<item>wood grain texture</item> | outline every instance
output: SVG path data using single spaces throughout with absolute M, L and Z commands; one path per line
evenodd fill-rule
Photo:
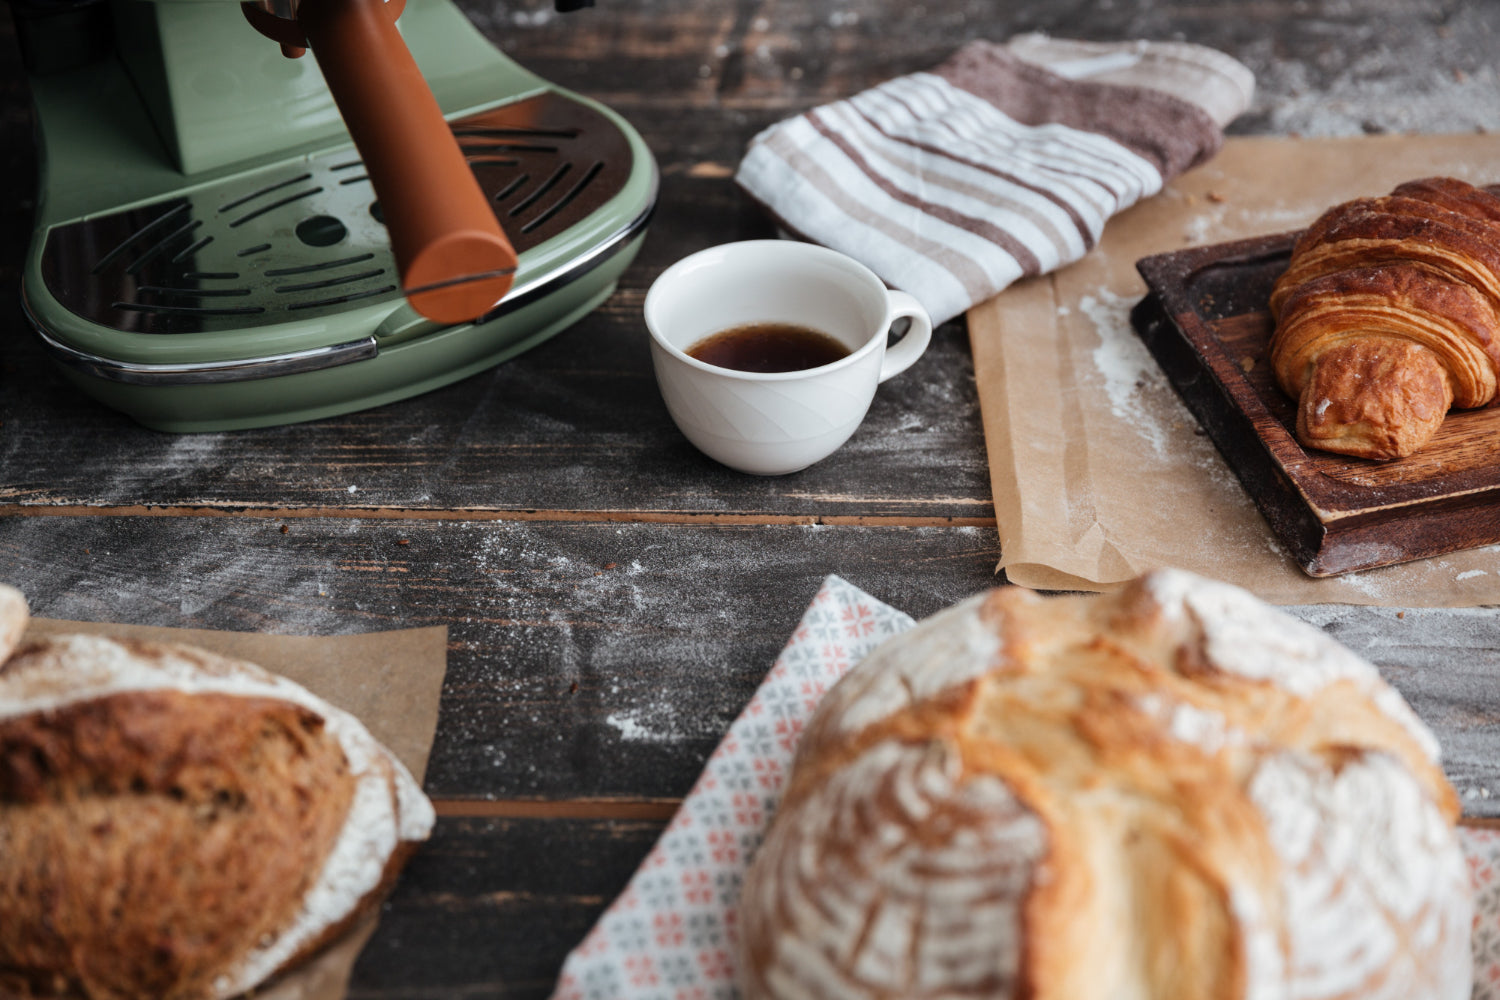
M 680 798 L 773 662 L 824 575 L 832 571 L 914 617 L 924 617 L 994 583 L 995 535 L 980 528 L 755 527 L 507 522 L 391 522 L 333 518 L 287 522 L 210 518 L 0 518 L 0 580 L 25 586 L 38 616 L 308 634 L 330 634 L 447 623 L 449 633 L 448 675 L 426 786 L 438 798 L 492 800 L 620 799 L 631 802 Z M 1440 736 L 1450 773 L 1470 816 L 1500 816 L 1500 618 L 1491 611 L 1315 608 L 1293 609 L 1378 665 Z
M 54 618 L 301 634 L 334 634 L 446 623 L 449 637 L 448 670 L 426 785 L 432 796 L 464 798 L 679 798 L 770 666 L 826 574 L 835 573 L 913 615 L 924 616 L 997 582 L 992 573 L 998 554 L 993 528 L 740 527 L 504 522 L 309 520 L 283 522 L 226 518 L 0 517 L 0 580 L 24 587 L 36 615 Z
M 1379 666 L 1383 677 L 1401 692 L 1421 718 L 1437 733 L 1442 747 L 1444 769 L 1460 797 L 1466 819 L 1500 818 L 1500 768 L 1496 768 L 1494 748 L 1500 740 L 1500 617 L 1493 608 L 1443 609 L 1400 609 L 1321 605 L 1286 609 L 1314 625 Z
M 42 360 L 14 294 L 0 295 L 0 579 L 24 585 L 41 614 L 70 618 L 324 634 L 426 624 L 450 627 L 449 674 L 429 783 L 444 813 L 434 840 L 408 868 L 356 970 L 350 995 L 363 998 L 548 997 L 561 962 L 649 849 L 669 811 L 773 658 L 823 574 L 833 571 L 919 617 L 992 583 L 997 553 L 972 372 L 961 322 L 944 326 L 920 365 L 882 389 L 860 435 L 832 459 L 799 475 L 771 481 L 733 474 L 700 457 L 673 430 L 652 384 L 638 312 L 646 287 L 670 262 L 705 246 L 773 231 L 730 179 L 749 137 L 787 115 L 940 61 L 966 40 L 1037 30 L 1086 39 L 1178 38 L 1216 46 L 1248 64 L 1259 81 L 1255 106 L 1229 129 L 1237 135 L 1500 129 L 1493 60 L 1500 6 L 1449 0 L 1314 0 L 1294 6 L 1218 0 L 1014 0 L 1006 2 L 602 0 L 595 9 L 555 16 L 548 0 L 460 0 L 479 29 L 532 70 L 619 109 L 642 133 L 662 167 L 661 203 L 642 252 L 604 308 L 549 344 L 495 370 L 413 401 L 302 427 L 182 438 L 145 431 L 66 388 Z M 1496 693 L 1500 640 L 1487 613 L 1310 609 L 1309 617 L 1376 661 L 1441 732 L 1469 815 L 1498 816 Z M 17 287 L 35 196 L 32 124 L 6 3 L 0 7 L 0 289 Z
M 971 363 L 962 326 L 949 324 L 913 369 L 882 387 L 862 428 L 833 458 L 789 478 L 750 477 L 727 469 L 699 454 L 673 426 L 655 385 L 639 311 L 641 292 L 622 291 L 605 309 L 515 361 L 435 393 L 346 417 L 265 430 L 182 436 L 149 431 L 77 394 L 53 372 L 30 337 L 7 345 L 9 377 L 0 404 L 0 504 L 52 507 L 133 505 L 230 509 L 256 507 L 469 511 L 544 510 L 701 514 L 857 515 L 992 518 Z
M 537 1000 L 548 996 L 565 955 L 586 934 L 601 911 L 620 892 L 665 825 L 659 822 L 551 820 L 462 820 L 440 819 L 431 840 L 414 856 L 383 910 L 379 925 L 355 967 L 349 993 L 351 1000 L 386 998 L 441 1000 L 466 996 Z

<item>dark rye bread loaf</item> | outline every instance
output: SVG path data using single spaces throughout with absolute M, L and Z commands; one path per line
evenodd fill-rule
M 354 719 L 286 680 L 247 664 L 186 647 L 68 636 L 23 645 L 8 655 L 0 645 L 0 997 L 86 996 L 95 1000 L 194 1000 L 238 995 L 293 966 L 339 935 L 376 903 L 433 820 L 431 807 L 405 769 Z M 0 587 L 0 642 L 13 619 L 17 596 Z

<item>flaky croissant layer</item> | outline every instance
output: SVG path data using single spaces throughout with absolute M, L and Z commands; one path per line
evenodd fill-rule
M 1500 196 L 1452 178 L 1431 178 L 1400 185 L 1388 197 L 1355 199 L 1326 211 L 1295 245 L 1288 268 L 1273 288 L 1269 307 L 1277 322 L 1270 348 L 1272 368 L 1281 388 L 1298 401 L 1297 438 L 1306 446 L 1365 458 L 1390 459 L 1410 455 L 1431 440 L 1451 407 L 1485 406 L 1495 397 L 1500 366 Z

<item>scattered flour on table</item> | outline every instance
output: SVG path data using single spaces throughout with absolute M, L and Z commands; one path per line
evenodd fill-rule
M 1181 230 L 1183 247 L 1211 245 L 1235 238 L 1263 233 L 1285 232 L 1305 227 L 1316 217 L 1321 207 L 1316 209 L 1306 204 L 1279 202 L 1275 204 L 1247 207 L 1232 203 L 1216 205 L 1200 201 L 1184 222 Z M 1458 177 L 1466 172 L 1455 168 L 1452 172 Z M 1486 177 L 1486 173 L 1480 171 L 1469 176 Z
M 1491 607 L 1435 607 L 1367 606 L 1329 603 L 1282 606 L 1282 610 L 1333 635 L 1362 656 L 1376 663 L 1389 662 L 1393 655 L 1382 650 L 1395 649 L 1415 662 L 1451 660 L 1456 651 L 1473 650 L 1490 653 L 1500 647 L 1500 619 Z M 1444 680 L 1451 681 L 1466 668 L 1450 665 Z M 1482 667 L 1474 666 L 1472 672 L 1483 672 Z
M 154 447 L 160 442 L 152 440 L 136 461 L 116 463 L 94 483 L 96 499 L 106 503 L 117 502 L 121 495 L 138 492 L 145 476 L 159 488 L 162 482 L 175 482 L 202 477 L 207 469 L 225 468 L 225 459 L 219 454 L 226 435 L 204 433 L 166 436 L 165 448 Z M 201 498 L 194 497 L 185 499 L 212 502 L 214 496 L 210 494 Z
M 225 436 L 214 434 L 190 434 L 171 437 L 166 452 L 160 460 L 162 466 L 174 470 L 200 467 L 214 458 Z
M 1485 61 L 1486 39 L 1493 34 L 1483 4 L 1453 4 L 1441 33 L 1424 24 L 1404 36 L 1398 48 L 1358 37 L 1375 26 L 1356 25 L 1354 35 L 1343 40 L 1353 54 L 1336 74 L 1321 79 L 1316 64 L 1277 55 L 1269 39 L 1246 48 L 1239 55 L 1250 63 L 1257 76 L 1256 110 L 1266 109 L 1271 132 L 1321 137 L 1355 135 L 1372 132 L 1451 133 L 1500 129 L 1500 82 L 1493 67 Z
M 556 17 L 556 11 L 548 7 L 542 7 L 532 11 L 522 10 L 515 10 L 510 12 L 510 19 L 513 24 L 520 27 L 536 27 L 550 24 Z
M 1408 580 L 1398 569 L 1393 573 L 1389 567 L 1345 573 L 1336 578 L 1339 584 L 1357 591 L 1378 603 L 1387 603 L 1399 596 L 1400 591 L 1408 586 Z
M 622 740 L 632 742 L 673 743 L 683 739 L 683 734 L 670 727 L 664 728 L 655 728 L 649 723 L 653 720 L 642 718 L 649 713 L 640 711 L 626 712 L 614 712 L 607 716 L 605 721 L 617 730 Z M 661 714 L 657 712 L 648 714 Z
M 1131 328 L 1129 315 L 1134 301 L 1102 288 L 1080 299 L 1079 308 L 1096 328 L 1101 343 L 1091 354 L 1095 367 L 1104 380 L 1104 389 L 1114 417 L 1133 427 L 1147 440 L 1158 455 L 1165 455 L 1169 436 L 1156 415 L 1146 404 L 1147 388 L 1154 394 L 1158 388 L 1166 388 L 1165 381 L 1155 360 Z
M 1198 433 L 1199 423 L 1187 408 L 1131 324 L 1130 314 L 1136 300 L 1100 287 L 1080 298 L 1079 309 L 1091 322 L 1100 341 L 1090 357 L 1103 386 L 1112 416 L 1123 426 L 1130 428 L 1151 446 L 1152 455 L 1164 466 L 1190 465 L 1221 491 L 1236 498 L 1243 496 L 1238 482 L 1208 436 Z
M 1195 215 L 1190 219 L 1184 229 L 1184 243 L 1190 245 L 1200 245 L 1212 243 L 1223 230 L 1223 212 L 1218 212 Z
M 1454 584 L 1469 584 L 1480 588 L 1478 595 L 1482 601 L 1490 584 L 1477 582 L 1492 575 L 1488 569 L 1460 569 L 1475 556 L 1482 558 L 1500 555 L 1500 546 L 1489 546 L 1460 554 L 1462 561 L 1455 567 L 1452 557 L 1439 557 L 1339 575 L 1336 579 L 1340 585 L 1356 590 L 1378 603 L 1393 606 L 1420 606 L 1432 602 L 1410 599 L 1416 594 L 1433 590 L 1446 591 Z M 1462 588 L 1456 588 L 1453 593 L 1462 598 Z
M 1167 545 L 1170 557 L 1210 577 L 1223 578 L 1231 567 L 1285 562 L 1286 552 L 1266 528 L 1244 488 L 1133 328 L 1129 315 L 1136 301 L 1100 286 L 1079 297 L 1077 308 L 1098 340 L 1089 339 L 1089 329 L 1082 330 L 1077 376 L 1088 397 L 1081 401 L 1086 419 L 1099 430 L 1098 441 L 1112 446 L 1101 453 L 1098 484 L 1107 492 L 1115 488 L 1108 482 L 1121 467 L 1129 466 L 1130 481 L 1178 484 L 1186 491 L 1175 496 L 1175 516 L 1202 533 L 1196 545 Z M 1160 560 L 1167 555 L 1144 536 L 1140 517 L 1121 518 L 1089 506 L 1088 516 L 1128 551 L 1139 551 L 1147 558 Z M 1083 499 L 1075 494 L 1068 502 L 1083 505 Z M 1087 431 L 1091 449 L 1097 432 Z M 1130 508 L 1142 518 L 1154 515 Z M 1068 488 L 1076 490 L 1087 484 L 1074 483 Z

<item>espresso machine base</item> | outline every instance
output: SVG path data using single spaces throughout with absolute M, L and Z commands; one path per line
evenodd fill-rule
M 409 397 L 471 375 L 517 355 L 571 325 L 605 300 L 639 248 L 655 204 L 658 177 L 652 156 L 630 125 L 607 108 L 542 81 L 494 49 L 447 0 L 409 0 L 398 23 L 482 198 L 515 249 L 504 298 L 463 322 L 436 321 L 420 310 L 392 246 L 391 201 L 423 194 L 396 183 L 373 189 L 373 163 L 352 143 L 311 59 L 287 60 L 222 2 L 113 0 L 115 51 L 83 67 L 32 78 L 43 160 L 38 221 L 23 281 L 23 303 L 47 350 L 78 388 L 149 426 L 170 431 L 224 430 L 317 419 Z

